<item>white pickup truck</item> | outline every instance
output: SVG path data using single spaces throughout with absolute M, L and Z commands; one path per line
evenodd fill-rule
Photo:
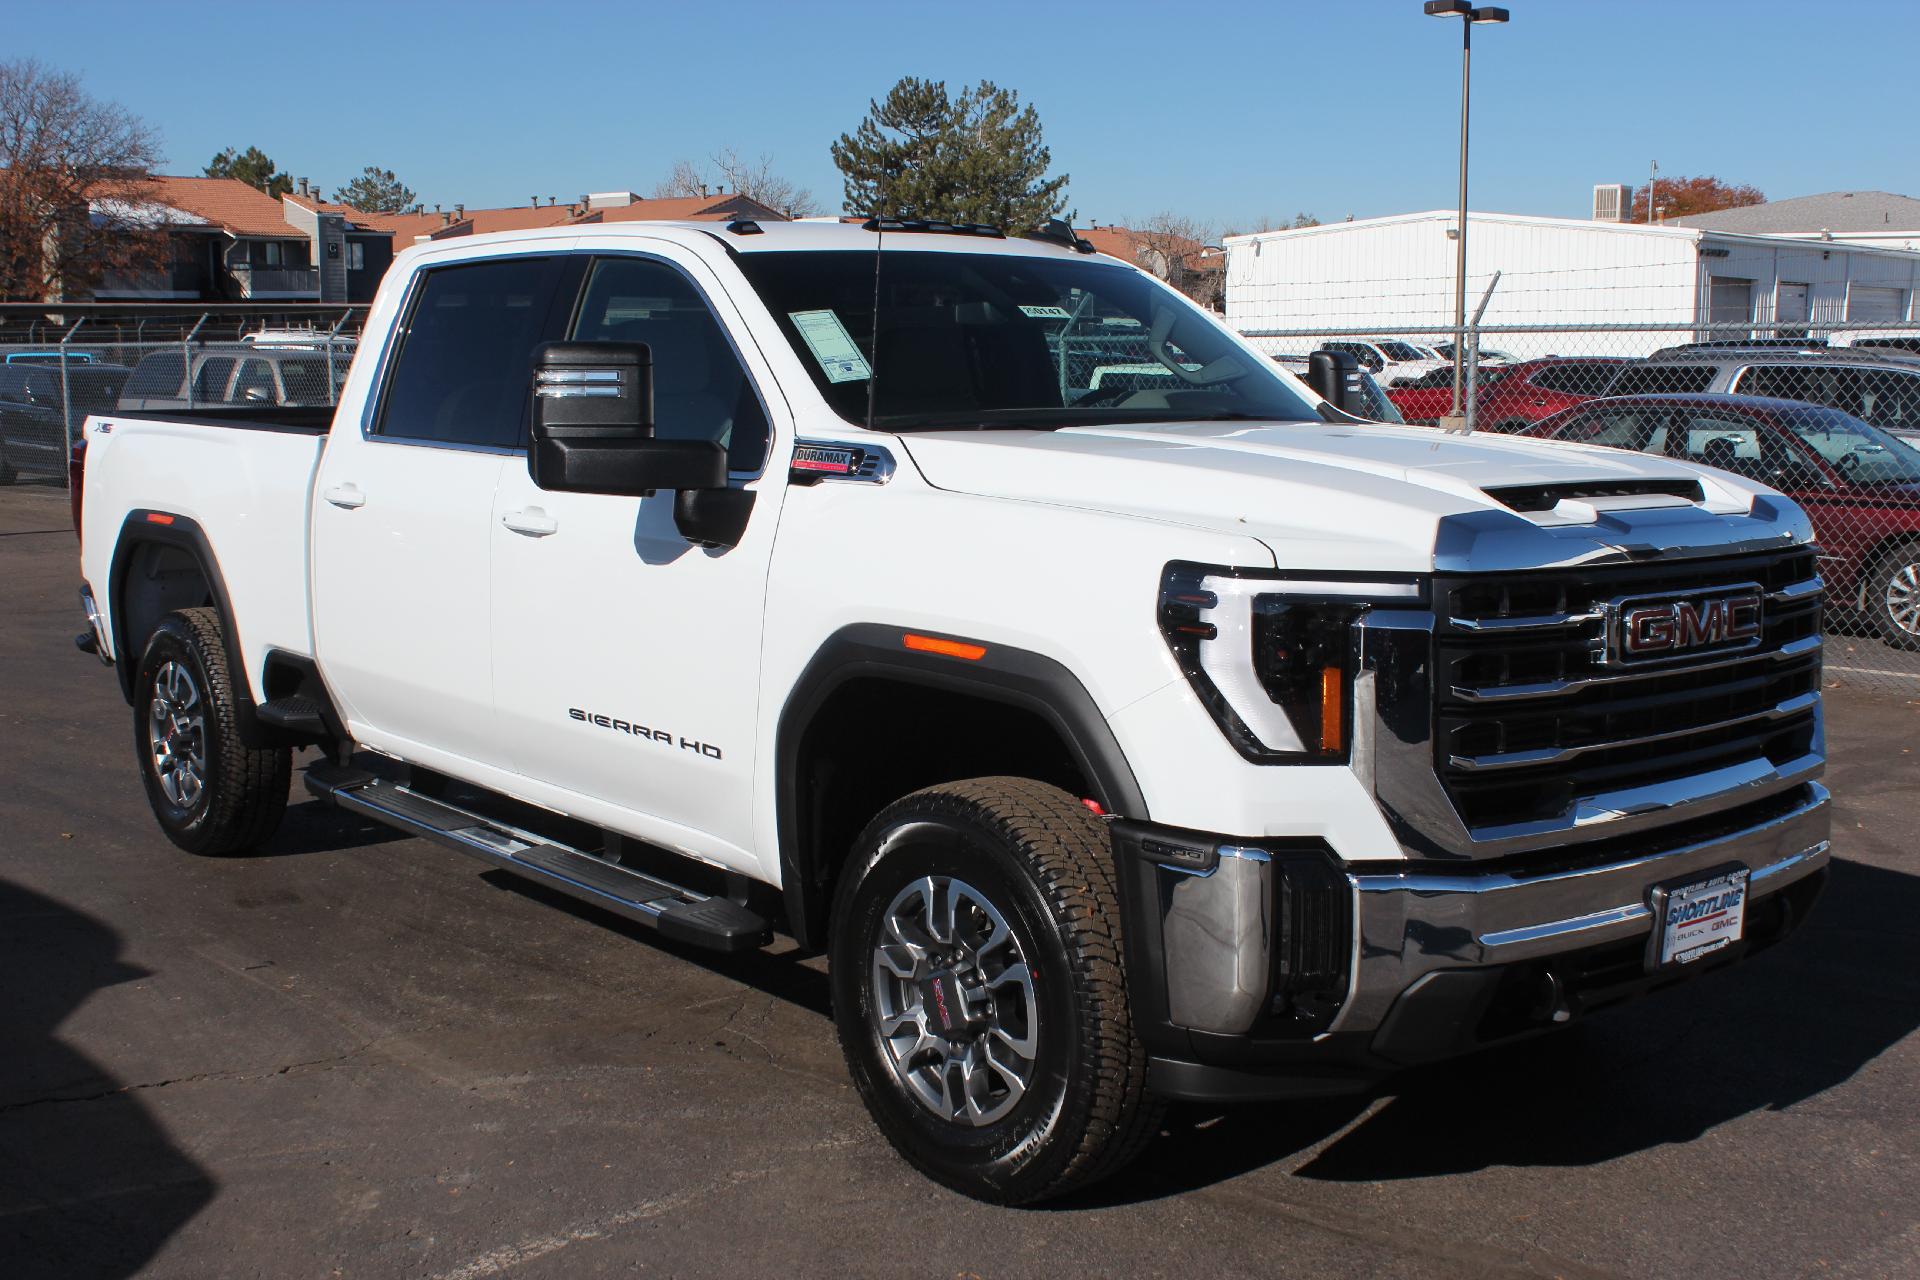
M 1272 1099 L 1366 1088 L 1395 1071 L 1564 1024 L 1612 1001 L 1735 961 L 1791 931 L 1819 892 L 1828 861 L 1817 558 L 1801 511 L 1754 481 L 1624 451 L 1367 424 L 1348 416 L 1181 296 L 1060 230 L 1015 240 L 985 228 L 891 221 L 863 225 L 637 224 L 470 238 L 407 249 L 382 284 L 336 409 L 257 417 L 100 414 L 84 429 L 82 647 L 117 667 L 153 812 L 171 840 L 196 854 L 236 854 L 270 837 L 287 802 L 294 749 L 311 793 L 709 948 L 758 948 L 778 930 L 827 957 L 846 1062 L 881 1131 L 922 1171 L 973 1196 L 1014 1203 L 1056 1195 L 1119 1167 L 1152 1132 L 1160 1099 Z

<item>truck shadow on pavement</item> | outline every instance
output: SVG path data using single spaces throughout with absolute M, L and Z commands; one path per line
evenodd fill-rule
M 659 931 L 502 870 L 488 870 L 479 877 L 494 888 L 519 895 L 754 988 L 830 1021 L 832 1014 L 830 991 L 824 966 L 793 950 L 754 950 L 728 955 L 663 936 Z
M 140 1271 L 172 1235 L 211 1202 L 217 1185 L 210 1174 L 174 1145 L 140 1100 L 137 1086 L 118 1080 L 54 1035 L 59 1026 L 98 989 L 146 977 L 147 972 L 120 961 L 121 937 L 103 923 L 31 890 L 0 880 L 0 1105 L 0 1267 L 10 1280 L 44 1277 L 123 1277 Z
M 285 819 L 271 838 L 245 855 L 250 861 L 301 855 L 338 852 L 407 840 L 407 834 L 394 828 L 317 800 L 288 805 Z
M 1107 1204 L 1154 1198 L 1204 1186 L 1284 1159 L 1334 1137 L 1292 1175 L 1346 1183 L 1445 1176 L 1495 1167 L 1580 1167 L 1698 1138 L 1714 1127 L 1760 1111 L 1782 1111 L 1848 1081 L 1920 1024 L 1920 877 L 1853 862 L 1835 861 L 1829 888 L 1799 933 L 1748 962 L 1595 1017 L 1564 1032 L 1481 1054 L 1388 1082 L 1378 1092 L 1388 1100 L 1343 1134 L 1340 1130 L 1366 1110 L 1370 1100 L 1267 1105 L 1228 1111 L 1175 1109 L 1164 1134 L 1130 1172 L 1093 1191 L 1091 1200 Z

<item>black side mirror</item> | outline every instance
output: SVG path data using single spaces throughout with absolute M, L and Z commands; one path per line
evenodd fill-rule
M 1369 410 L 1359 363 L 1351 353 L 1329 349 L 1318 349 L 1309 354 L 1307 381 L 1313 389 L 1332 405 L 1357 417 L 1368 418 Z
M 726 453 L 716 441 L 657 440 L 653 435 L 651 358 L 648 346 L 631 342 L 547 343 L 535 351 L 533 375 L 533 412 L 528 463 L 533 482 L 542 489 L 645 497 L 660 489 L 684 490 L 723 487 L 726 480 Z
M 688 540 L 704 546 L 735 546 L 744 531 L 755 494 L 727 488 L 727 452 L 716 440 L 661 440 L 654 436 L 651 350 L 645 344 L 612 342 L 547 343 L 534 351 L 533 408 L 528 464 L 533 483 L 545 490 L 650 498 L 658 490 L 676 490 L 676 525 Z

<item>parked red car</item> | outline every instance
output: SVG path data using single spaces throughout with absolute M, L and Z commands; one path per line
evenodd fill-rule
M 1764 483 L 1787 493 L 1808 513 L 1822 551 L 1822 571 L 1830 602 L 1860 610 L 1889 645 L 1920 650 L 1920 452 L 1883 431 L 1839 410 L 1787 400 L 1719 394 L 1667 395 L 1616 396 L 1570 409 L 1524 432 L 1528 435 L 1657 453 L 1715 467 Z
M 1544 357 L 1505 365 L 1481 366 L 1478 377 L 1477 429 L 1510 433 L 1603 393 L 1626 358 L 1596 357 Z M 1387 394 L 1409 423 L 1431 425 L 1451 410 L 1453 371 L 1447 366 L 1388 389 Z

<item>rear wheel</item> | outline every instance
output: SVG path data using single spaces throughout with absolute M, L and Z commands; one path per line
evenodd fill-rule
M 1882 557 L 1867 580 L 1865 605 L 1882 639 L 1891 646 L 1904 649 L 1920 649 L 1920 541 L 1898 547 Z
M 227 662 L 223 627 L 215 609 L 197 608 L 174 612 L 163 618 L 146 643 L 135 682 L 134 733 L 136 751 L 149 801 L 161 828 L 174 844 L 195 854 L 222 855 L 243 851 L 266 839 L 277 828 L 286 807 L 291 768 L 289 748 L 250 749 L 239 740 L 239 706 Z
M 18 477 L 18 471 L 7 458 L 3 448 L 0 448 L 0 485 L 12 485 Z
M 857 843 L 836 896 L 830 966 L 836 1022 L 851 1075 L 880 1129 L 907 1160 L 933 1178 L 974 1198 L 1020 1204 L 1063 1194 L 1124 1166 L 1151 1134 L 1160 1108 L 1145 1094 L 1145 1053 L 1132 1030 L 1108 837 L 1103 823 L 1064 792 L 1027 779 L 987 778 L 929 788 L 898 801 L 876 818 Z

